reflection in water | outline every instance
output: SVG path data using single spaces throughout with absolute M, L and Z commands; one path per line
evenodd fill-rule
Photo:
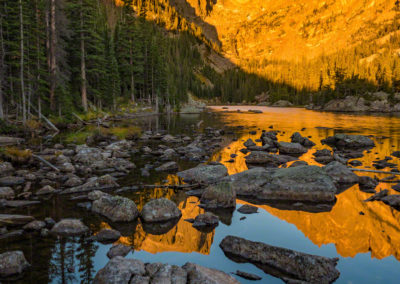
M 338 253 L 344 257 L 353 257 L 359 253 L 371 252 L 371 257 L 381 259 L 393 255 L 400 261 L 400 212 L 395 210 L 381 202 L 363 202 L 371 195 L 360 191 L 356 185 L 337 196 L 337 202 L 329 212 L 315 213 L 291 210 L 280 210 L 267 205 L 256 205 L 273 215 L 295 225 L 308 238 L 316 245 L 335 244 Z M 355 131 L 364 135 L 391 136 L 390 138 L 375 138 L 376 146 L 370 153 L 364 152 L 364 157 L 356 159 L 363 163 L 362 168 L 372 168 L 372 162 L 390 155 L 395 149 L 399 149 L 400 130 L 395 131 L 393 127 L 400 126 L 399 118 L 353 116 L 349 115 L 325 114 L 309 111 L 290 109 L 266 109 L 272 111 L 274 115 L 269 114 L 248 114 L 230 113 L 225 115 L 225 122 L 229 125 L 243 125 L 246 132 L 241 135 L 237 141 L 232 142 L 220 151 L 214 154 L 213 159 L 218 160 L 226 165 L 230 174 L 238 173 L 247 169 L 243 154 L 238 150 L 243 149 L 243 142 L 250 138 L 254 140 L 260 137 L 262 129 L 268 129 L 269 124 L 281 131 L 278 137 L 279 141 L 290 141 L 291 133 L 307 128 L 301 132 L 303 136 L 309 136 L 318 145 L 299 158 L 312 165 L 321 165 L 314 161 L 312 154 L 318 149 L 330 148 L 321 144 L 320 140 L 334 134 L 333 129 L 317 128 L 315 126 L 324 126 L 333 127 L 348 133 Z M 390 183 L 380 183 L 376 190 L 389 189 L 394 194 Z M 256 135 L 247 134 L 250 128 L 259 129 Z M 227 162 L 230 158 L 232 153 L 238 155 L 233 163 Z M 382 178 L 386 176 L 375 174 L 365 174 L 374 177 Z M 395 157 L 393 162 L 399 164 L 399 160 Z M 280 120 L 282 116 L 291 114 L 284 119 Z M 388 127 L 377 127 L 380 123 Z M 242 200 L 238 200 L 238 203 L 247 203 Z M 395 123 L 388 125 L 388 120 Z

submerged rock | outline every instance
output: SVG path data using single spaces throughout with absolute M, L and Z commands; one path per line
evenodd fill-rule
M 262 268 L 265 272 L 282 279 L 286 282 L 300 283 L 302 281 L 309 283 L 331 283 L 339 277 L 340 273 L 335 267 L 339 258 L 330 258 L 307 254 L 284 248 L 272 246 L 259 242 L 253 242 L 242 238 L 231 236 L 226 236 L 219 245 L 227 256 L 235 260 L 242 262 L 250 262 Z
M 24 253 L 21 251 L 11 251 L 0 254 L 0 278 L 6 279 L 12 277 L 21 275 L 24 271 L 30 267 L 30 265 L 25 258 Z
M 159 199 L 155 199 L 150 201 L 143 206 L 141 213 L 141 217 L 144 222 L 162 222 L 167 221 L 173 219 L 179 219 L 182 215 L 180 210 L 177 207 L 175 203 L 165 198 L 161 198 Z
M 114 222 L 129 222 L 134 220 L 138 217 L 139 213 L 137 209 L 136 204 L 131 200 L 127 198 L 119 196 L 112 196 L 108 194 L 105 194 L 93 202 L 92 207 L 92 211 L 99 214 L 104 216 Z
M 90 230 L 89 229 L 86 225 L 83 224 L 81 220 L 77 219 L 63 219 L 54 225 L 51 231 L 53 233 L 60 235 L 81 235 L 86 233 Z
M 205 189 L 201 197 L 200 201 L 202 207 L 211 208 L 232 208 L 236 206 L 236 193 L 229 182 L 221 182 L 217 184 L 210 185 Z
M 185 182 L 192 183 L 211 184 L 217 182 L 224 177 L 228 175 L 227 168 L 223 165 L 201 165 L 194 168 L 183 171 L 178 173 L 178 177 L 182 178 Z
M 238 284 L 241 283 L 230 275 L 217 269 L 209 268 L 192 263 L 186 263 L 182 268 L 187 271 L 187 279 L 189 284 L 205 283 L 226 284 Z

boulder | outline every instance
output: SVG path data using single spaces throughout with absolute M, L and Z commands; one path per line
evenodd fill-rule
M 23 228 L 26 231 L 39 231 L 47 226 L 46 222 L 42 221 L 35 220 L 25 225 Z
M 209 268 L 192 263 L 186 263 L 182 268 L 187 271 L 187 284 L 198 284 L 202 283 L 217 284 L 239 284 L 240 282 L 230 275 L 217 269 Z
M 12 174 L 14 172 L 14 168 L 11 163 L 7 162 L 0 162 L 0 177 L 6 176 Z
M 155 199 L 150 201 L 143 206 L 141 213 L 141 217 L 144 222 L 152 223 L 150 222 L 163 222 L 168 221 L 172 219 L 179 219 L 182 215 L 180 210 L 177 207 L 175 203 L 165 198 L 161 198 L 159 199 Z
M 246 163 L 252 165 L 264 165 L 268 166 L 277 167 L 288 162 L 298 160 L 295 158 L 290 156 L 282 155 L 276 155 L 261 151 L 252 151 L 249 155 L 245 157 Z
M 310 138 L 304 137 L 298 132 L 296 132 L 292 134 L 291 138 L 291 142 L 294 143 L 298 143 L 304 146 L 305 147 L 312 147 L 316 145 L 316 144 L 309 139 Z
M 21 251 L 9 251 L 4 253 L 0 254 L 0 278 L 5 279 L 21 275 L 22 273 L 30 267 L 30 265 L 25 258 L 24 253 Z
M 325 171 L 333 180 L 337 185 L 343 184 L 346 185 L 351 185 L 355 184 L 359 182 L 359 177 L 355 174 L 346 166 L 336 161 L 334 161 L 323 167 Z
M 245 143 L 244 141 L 244 146 L 248 148 L 249 147 L 256 146 L 256 144 L 252 139 L 248 139 Z
M 234 189 L 229 182 L 221 182 L 216 184 L 210 185 L 206 188 L 202 194 L 200 201 L 202 207 L 211 208 L 234 208 L 236 205 L 236 193 Z
M 166 172 L 177 171 L 179 168 L 177 163 L 173 161 L 172 161 L 165 163 L 161 165 L 162 166 L 156 168 L 155 170 L 159 172 Z
M 271 105 L 273 106 L 271 107 L 289 107 L 294 105 L 290 102 L 286 100 L 279 100 Z
M 190 183 L 211 184 L 217 182 L 224 177 L 228 175 L 228 169 L 223 165 L 201 165 L 178 173 L 178 177 L 182 178 L 186 182 Z
M 182 268 L 178 266 L 174 265 L 165 264 L 159 263 L 150 263 L 146 265 L 146 271 L 148 275 L 147 277 L 151 278 L 151 283 L 160 283 L 187 284 L 187 271 Z M 139 283 L 142 284 L 142 282 Z
M 328 145 L 333 146 L 345 148 L 371 148 L 375 146 L 375 144 L 373 140 L 368 137 L 361 135 L 336 134 L 334 135 L 322 140 L 321 142 Z
M 198 215 L 194 220 L 193 227 L 214 227 L 218 226 L 219 222 L 219 217 L 210 212 L 206 212 L 206 213 Z
M 369 193 L 374 193 L 376 192 L 375 189 L 379 183 L 378 181 L 370 177 L 366 176 L 360 176 L 359 179 L 359 187 L 361 191 Z
M 136 275 L 145 275 L 146 272 L 144 263 L 139 260 L 133 259 L 126 259 L 120 256 L 116 256 L 109 261 L 104 268 L 100 269 L 96 275 L 93 281 L 94 284 L 111 284 L 109 283 L 118 284 L 126 284 Z
M 280 142 L 278 145 L 279 152 L 280 154 L 295 155 L 300 155 L 306 153 L 308 150 L 300 144 L 298 143 Z
M 51 231 L 53 233 L 59 235 L 73 236 L 86 234 L 89 230 L 87 226 L 83 224 L 81 220 L 77 219 L 63 219 L 54 225 Z
M 0 178 L 0 185 L 1 187 L 5 187 L 21 185 L 25 183 L 25 179 L 22 177 L 9 176 L 5 176 Z
M 251 214 L 258 213 L 258 207 L 253 206 L 246 204 L 244 205 L 242 205 L 237 211 L 243 214 Z
M 0 187 L 0 199 L 5 199 L 9 200 L 14 199 L 15 195 L 15 194 L 12 188 L 10 187 Z
M 93 202 L 92 207 L 92 211 L 99 214 L 104 216 L 114 222 L 130 222 L 134 220 L 138 217 L 139 213 L 137 209 L 136 204 L 131 200 L 127 198 L 119 196 L 113 196 L 106 194 Z
M 33 216 L 23 215 L 3 214 L 0 214 L 0 226 L 13 226 L 24 225 L 32 221 L 34 221 L 35 218 Z
M 107 257 L 111 259 L 117 256 L 125 257 L 128 253 L 132 251 L 132 248 L 128 246 L 121 244 L 116 244 L 112 246 L 107 253 Z
M 254 194 L 254 192 L 260 189 L 264 185 L 268 182 L 271 173 L 265 169 L 260 167 L 256 167 L 233 175 L 225 177 L 222 181 L 229 182 L 233 190 L 237 193 L 235 194 L 245 196 Z
M 121 233 L 118 231 L 111 229 L 101 229 L 97 234 L 90 238 L 93 240 L 95 240 L 102 243 L 111 243 L 116 241 L 121 237 Z
M 338 278 L 340 274 L 336 267 L 339 258 L 330 258 L 308 254 L 292 250 L 268 245 L 260 242 L 253 242 L 242 238 L 231 236 L 226 236 L 219 245 L 227 256 L 241 262 L 249 262 L 265 268 L 266 272 L 282 279 L 288 283 L 332 283 Z
M 108 175 L 104 175 L 100 177 L 94 177 L 90 178 L 87 182 L 81 185 L 64 190 L 62 193 L 65 194 L 80 192 L 93 191 L 91 190 L 102 188 L 114 188 L 119 186 L 119 185 L 112 176 Z
M 47 185 L 43 187 L 36 192 L 36 195 L 45 195 L 49 194 L 54 193 L 55 189 L 51 186 L 49 185 Z

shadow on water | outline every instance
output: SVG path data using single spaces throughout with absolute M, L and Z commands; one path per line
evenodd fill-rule
M 35 206 L 9 210 L 6 212 L 33 215 L 39 220 L 49 216 L 57 220 L 67 217 L 81 218 L 90 228 L 91 232 L 95 233 L 104 228 L 115 228 L 123 234 L 117 242 L 130 246 L 135 250 L 126 257 L 133 257 L 148 262 L 164 262 L 181 265 L 188 261 L 219 269 L 229 273 L 238 269 L 263 276 L 263 283 L 281 283 L 276 272 L 257 268 L 251 264 L 236 262 L 226 257 L 219 247 L 219 243 L 228 234 L 317 255 L 340 258 L 338 268 L 342 274 L 336 283 L 396 283 L 400 276 L 400 213 L 381 202 L 362 202 L 372 194 L 361 192 L 356 185 L 338 194 L 336 203 L 323 205 L 279 203 L 258 203 L 253 200 L 237 199 L 237 208 L 244 204 L 252 204 L 259 208 L 259 214 L 243 215 L 236 211 L 215 212 L 221 219 L 220 225 L 211 231 L 199 231 L 184 219 L 191 219 L 204 212 L 197 197 L 187 197 L 185 192 L 165 186 L 181 183 L 176 175 L 151 171 L 150 177 L 141 177 L 139 169 L 147 163 L 153 163 L 157 158 L 143 159 L 138 154 L 132 158 L 138 168 L 118 182 L 123 186 L 153 183 L 154 187 L 121 194 L 134 200 L 140 210 L 149 199 L 164 197 L 174 201 L 182 212 L 182 218 L 161 227 L 147 226 L 138 221 L 130 224 L 113 223 L 75 205 L 79 202 L 69 200 L 70 196 L 58 195 Z M 356 133 L 375 136 L 376 147 L 357 160 L 362 162 L 362 168 L 372 167 L 373 160 L 384 158 L 400 148 L 400 118 L 394 117 L 323 113 L 296 109 L 280 109 L 262 108 L 264 114 L 239 113 L 235 112 L 212 114 L 146 117 L 132 122 L 144 130 L 163 131 L 173 134 L 193 135 L 197 130 L 198 120 L 204 120 L 203 127 L 211 126 L 217 128 L 225 126 L 227 130 L 222 142 L 222 149 L 211 154 L 211 160 L 223 162 L 231 175 L 246 170 L 245 154 L 239 152 L 247 138 L 258 139 L 263 129 L 281 130 L 277 138 L 281 141 L 289 141 L 292 133 L 298 131 L 304 136 L 309 136 L 317 145 L 299 158 L 311 164 L 318 165 L 312 155 L 317 149 L 330 148 L 319 141 L 337 132 Z M 106 254 L 111 246 L 89 241 L 84 237 L 64 238 L 41 237 L 34 234 L 25 235 L 8 241 L 0 240 L 0 252 L 16 249 L 22 250 L 32 267 L 18 283 L 90 283 L 94 276 L 108 261 Z M 193 162 L 178 161 L 180 170 L 196 166 Z M 390 183 L 380 183 L 377 190 L 387 189 L 394 194 Z M 228 162 L 233 154 L 238 155 L 233 162 Z M 377 174 L 367 175 L 380 178 L 385 177 Z M 392 162 L 400 164 L 395 157 Z M 238 278 L 243 284 L 248 282 Z M 250 130 L 257 132 L 250 135 Z

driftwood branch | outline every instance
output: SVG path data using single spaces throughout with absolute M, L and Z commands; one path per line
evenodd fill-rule
M 59 129 L 49 120 L 43 115 L 42 114 L 41 112 L 37 110 L 35 106 L 30 102 L 29 103 L 30 105 L 33 110 L 37 113 L 38 113 L 40 119 L 41 117 L 54 131 L 59 132 Z
M 383 174 L 400 175 L 400 172 L 381 171 L 377 170 L 362 169 L 352 168 L 351 168 L 349 169 L 353 171 L 364 172 L 374 173 Z
M 72 111 L 72 115 L 76 118 L 81 122 L 86 125 L 87 124 L 89 123 L 86 122 L 78 116 L 78 115 L 73 112 Z
M 32 154 L 32 157 L 37 159 L 53 169 L 58 172 L 60 172 L 60 169 L 59 169 L 55 166 L 46 160 L 39 156 L 34 154 Z

